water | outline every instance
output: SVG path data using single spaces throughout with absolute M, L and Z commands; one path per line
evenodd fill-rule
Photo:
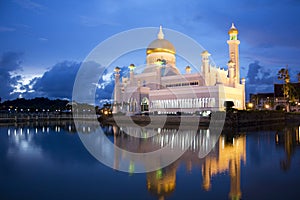
M 107 167 L 94 158 L 83 145 L 77 134 L 84 134 L 88 137 L 94 133 L 93 127 L 83 123 L 80 133 L 76 132 L 73 124 L 69 122 L 52 123 L 14 125 L 0 126 L 0 199 L 240 199 L 299 199 L 300 193 L 299 187 L 300 183 L 300 129 L 298 125 L 275 128 L 271 130 L 247 131 L 234 134 L 230 132 L 217 138 L 206 130 L 200 130 L 194 135 L 186 136 L 185 141 L 194 138 L 195 140 L 184 154 L 172 164 L 162 169 L 147 173 L 133 173 L 138 167 L 138 163 L 130 163 L 129 173 Z M 135 152 L 142 152 L 159 149 L 168 143 L 176 131 L 171 128 L 165 129 L 142 129 L 125 127 L 120 128 L 107 126 L 103 128 L 105 135 L 111 142 Z M 160 132 L 158 136 L 148 140 L 141 138 L 127 136 L 124 132 L 125 128 L 134 134 Z M 127 158 L 123 155 L 115 156 L 113 152 L 106 152 L 111 156 L 116 168 L 122 167 L 122 160 Z M 199 151 L 204 151 L 209 141 L 216 144 L 206 157 L 199 159 Z M 184 143 L 173 140 L 173 148 L 183 148 Z

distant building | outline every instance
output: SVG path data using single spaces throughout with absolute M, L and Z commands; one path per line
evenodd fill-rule
M 296 83 L 289 83 L 290 87 L 289 86 L 290 94 L 292 95 L 286 96 L 284 93 L 284 84 L 274 84 L 274 98 L 275 105 L 274 109 L 280 109 L 281 107 L 285 107 L 287 103 L 287 101 L 290 101 L 290 110 L 293 111 L 300 111 L 300 82 Z
M 258 110 L 265 109 L 272 109 L 272 107 L 274 103 L 274 93 L 259 93 L 255 94 L 250 94 L 250 102 L 252 103 L 251 108 L 254 109 Z
M 281 110 L 286 108 L 287 102 L 289 99 L 290 103 L 290 110 L 293 111 L 300 111 L 300 83 L 290 83 L 290 93 L 294 94 L 288 97 L 284 95 L 284 84 L 274 84 L 274 92 L 272 93 L 264 93 L 250 94 L 250 98 L 251 108 L 261 110 L 261 109 L 274 110 Z M 247 106 L 249 109 L 249 104 Z
M 142 73 L 138 74 L 135 73 L 135 67 L 132 63 L 129 67 L 130 73 L 128 78 L 123 77 L 120 81 L 120 68 L 115 67 L 115 81 L 114 102 L 113 113 L 121 112 L 131 114 L 142 112 L 155 112 L 164 114 L 168 114 L 180 112 L 193 113 L 198 111 L 211 110 L 224 110 L 224 101 L 233 101 L 236 109 L 245 109 L 245 79 L 240 79 L 239 54 L 239 46 L 240 42 L 237 37 L 238 32 L 233 23 L 228 33 L 230 38 L 227 42 L 229 46 L 229 55 L 228 70 L 218 68 L 211 65 L 209 58 L 211 54 L 207 51 L 201 52 L 202 66 L 198 66 L 201 72 L 191 73 L 191 66 L 185 67 L 185 74 L 181 74 L 176 65 L 176 50 L 173 44 L 164 38 L 164 34 L 161 26 L 156 39 L 150 43 L 146 51 L 146 61 L 147 65 Z

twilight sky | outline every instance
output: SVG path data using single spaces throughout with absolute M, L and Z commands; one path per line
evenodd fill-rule
M 226 1 L 214 0 L 207 1 L 197 0 L 183 0 L 171 1 L 163 0 L 141 1 L 136 0 L 120 1 L 103 0 L 75 1 L 67 0 L 63 1 L 25 0 L 1 0 L 0 6 L 0 97 L 4 100 L 19 97 L 31 98 L 37 96 L 43 96 L 53 98 L 71 98 L 72 86 L 80 64 L 98 44 L 114 34 L 134 28 L 163 26 L 183 33 L 194 39 L 212 54 L 213 59 L 218 66 L 226 68 L 228 58 L 227 33 L 233 21 L 239 31 L 241 77 L 247 77 L 247 93 L 254 92 L 272 92 L 274 82 L 277 82 L 276 75 L 279 69 L 288 65 L 291 72 L 292 80 L 296 80 L 296 75 L 300 70 L 300 0 L 284 0 L 280 1 L 272 0 L 230 0 Z M 112 76 L 108 73 L 103 79 L 105 87 L 100 87 L 100 98 L 110 98 L 102 94 L 108 90 Z M 129 61 L 122 65 L 127 66 L 131 63 L 140 64 L 133 61 Z M 176 66 L 181 69 L 186 66 Z

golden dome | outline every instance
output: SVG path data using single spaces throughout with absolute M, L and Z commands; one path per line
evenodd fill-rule
M 228 34 L 238 34 L 238 31 L 234 25 L 234 23 L 232 23 L 232 25 L 229 31 L 228 30 Z
M 174 45 L 170 42 L 168 40 L 164 39 L 164 35 L 162 31 L 162 27 L 160 25 L 160 30 L 158 34 L 158 39 L 157 39 L 153 41 L 148 45 L 146 53 L 147 55 L 156 52 L 163 52 L 175 54 L 176 52 Z
M 211 54 L 206 50 L 205 50 L 200 54 L 203 56 L 210 56 Z

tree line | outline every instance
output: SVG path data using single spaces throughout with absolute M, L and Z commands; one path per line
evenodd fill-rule
M 64 100 L 58 99 L 52 100 L 47 98 L 41 97 L 37 97 L 33 99 L 16 98 L 18 99 L 3 101 L 5 102 L 0 102 L 0 110 L 3 111 L 11 111 L 26 112 L 47 111 L 52 112 L 55 111 L 60 111 L 69 109 L 71 108 L 67 105 L 69 102 L 68 100 Z

